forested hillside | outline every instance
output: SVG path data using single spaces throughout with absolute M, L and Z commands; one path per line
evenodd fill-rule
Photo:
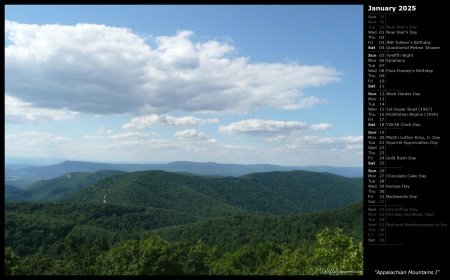
M 226 177 L 212 178 L 159 171 L 140 171 L 128 173 L 99 181 L 95 184 L 69 196 L 59 199 L 62 202 L 85 202 L 108 203 L 128 205 L 148 206 L 186 212 L 195 215 L 205 217 L 212 217 L 242 213 L 242 210 L 254 212 L 278 215 L 288 215 L 337 208 L 362 201 L 363 186 L 353 179 L 327 173 L 321 173 L 306 171 L 267 172 L 250 174 L 235 178 Z
M 49 190 L 61 192 L 65 189 L 74 192 L 53 201 L 5 202 L 5 261 L 7 274 L 32 275 L 81 275 L 92 274 L 105 275 L 146 274 L 279 275 L 311 274 L 316 275 L 345 268 L 357 274 L 362 268 L 362 187 L 360 181 L 331 174 L 305 171 L 269 172 L 249 174 L 239 177 L 205 177 L 189 174 L 180 174 L 161 171 L 142 171 L 119 174 L 109 171 L 91 173 L 76 173 L 35 184 L 30 191 L 34 192 L 32 197 L 44 199 L 51 197 Z M 339 246 L 339 253 L 333 253 Z
M 278 216 L 258 215 L 235 216 L 227 218 L 218 218 L 206 220 L 198 222 L 152 230 L 151 233 L 160 236 L 166 240 L 173 241 L 184 239 L 190 244 L 195 244 L 196 240 L 201 240 L 206 244 L 212 246 L 216 244 L 224 244 L 219 248 L 224 251 L 233 251 L 246 244 L 255 244 L 267 242 L 273 242 L 277 244 L 283 244 L 292 249 L 301 245 L 309 246 L 315 239 L 315 234 L 320 230 L 326 227 L 331 228 L 341 228 L 347 234 L 353 237 L 355 241 L 362 242 L 363 212 L 363 203 L 357 203 L 343 208 L 300 215 Z
M 332 258 L 333 262 L 320 266 L 331 271 L 337 270 L 336 263 L 344 267 L 346 262 L 356 272 L 362 270 L 362 203 L 336 210 L 282 217 L 259 215 L 239 216 L 208 220 L 192 223 L 195 219 L 180 214 L 149 209 L 96 204 L 35 203 L 21 202 L 19 203 L 7 203 L 5 221 L 5 253 L 11 273 L 31 275 L 60 274 L 221 274 L 320 274 L 314 263 L 325 257 Z M 336 256 L 325 254 L 323 246 L 341 246 L 343 251 Z M 333 241 L 334 245 L 324 241 L 319 242 L 320 235 Z M 144 263 L 139 263 L 139 257 L 142 253 L 147 258 Z M 185 224 L 184 226 L 170 227 L 171 223 Z M 192 266 L 183 267 L 189 262 Z
M 88 172 L 69 173 L 63 176 L 47 180 L 42 179 L 34 183 L 30 186 L 23 190 L 19 189 L 14 192 L 5 190 L 5 197 L 6 201 L 52 201 L 67 195 L 73 193 L 102 179 L 116 175 L 126 173 L 122 171 L 104 170 L 92 173 Z

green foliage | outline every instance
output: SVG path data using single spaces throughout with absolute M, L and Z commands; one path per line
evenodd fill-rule
M 4 263 L 5 267 L 5 275 L 15 275 L 20 268 L 20 261 L 19 257 L 15 254 L 11 247 L 5 247 L 5 259 Z
M 315 242 L 315 236 L 318 231 L 326 227 L 333 228 L 337 227 L 342 228 L 346 234 L 352 236 L 355 240 L 362 241 L 363 222 L 361 217 L 362 215 L 363 204 L 359 203 L 339 209 L 331 210 L 299 215 L 279 217 L 275 216 L 259 215 L 237 216 L 232 217 L 211 219 L 188 224 L 152 230 L 151 233 L 170 241 L 185 239 L 189 244 L 193 244 L 200 239 L 207 245 L 212 246 L 216 245 L 220 252 L 233 251 L 246 244 L 255 244 L 267 242 L 272 242 L 276 244 L 285 244 L 292 249 L 298 246 L 308 246 Z
M 246 209 L 279 215 L 285 215 L 305 213 L 342 207 L 354 203 L 362 201 L 363 193 L 363 184 L 351 179 L 332 174 L 307 171 L 300 171 L 299 170 L 286 172 L 269 172 L 248 174 L 239 178 L 241 184 L 250 189 L 254 194 L 254 199 L 245 203 Z M 246 199 L 251 196 L 246 195 L 242 197 Z
M 217 248 L 215 247 L 210 248 L 204 245 L 202 241 L 198 240 L 196 244 L 188 247 L 186 258 L 183 262 L 183 272 L 188 275 L 202 275 L 209 274 L 210 268 L 211 263 L 218 257 L 217 252 Z
M 55 260 L 49 257 L 40 257 L 36 255 L 31 255 L 19 258 L 10 247 L 5 248 L 5 260 L 6 274 L 25 275 L 298 275 L 351 274 L 358 275 L 362 270 L 362 243 L 354 243 L 351 237 L 344 235 L 340 228 L 336 228 L 334 236 L 330 234 L 330 230 L 326 228 L 316 235 L 317 241 L 314 252 L 310 253 L 302 247 L 298 247 L 292 250 L 280 245 L 269 242 L 242 246 L 233 252 L 219 253 L 216 247 L 206 247 L 200 239 L 195 245 L 190 245 L 184 240 L 173 242 L 166 241 L 157 236 L 152 236 L 139 240 L 127 240 L 110 249 L 106 236 L 100 236 L 94 240 L 90 239 L 80 242 L 75 236 L 70 234 L 65 238 L 64 247 L 64 258 Z
M 246 244 L 255 244 L 267 242 L 272 242 L 276 244 L 286 244 L 291 250 L 300 245 L 308 247 L 315 241 L 315 234 L 320 230 L 326 227 L 332 228 L 337 227 L 342 228 L 344 233 L 358 241 L 362 241 L 362 203 L 339 209 L 292 216 L 284 216 L 250 215 L 219 218 L 200 221 L 181 213 L 159 209 L 104 204 L 82 203 L 15 203 L 5 203 L 5 245 L 10 247 L 20 256 L 38 253 L 44 255 L 55 257 L 60 256 L 64 248 L 64 240 L 68 234 L 74 235 L 79 242 L 102 235 L 106 236 L 112 245 L 131 239 L 140 239 L 153 235 L 158 235 L 167 240 L 172 242 L 183 239 L 193 246 L 198 240 L 202 240 L 203 244 L 209 247 L 216 246 L 219 253 L 234 251 Z
M 200 241 L 194 246 L 188 246 L 186 242 L 182 241 L 171 243 L 164 240 L 157 236 L 152 236 L 148 238 L 140 241 L 132 240 L 125 242 L 111 250 L 105 254 L 97 258 L 97 264 L 100 269 L 100 275 L 198 275 L 205 274 L 208 270 L 208 263 L 210 254 Z
M 301 247 L 292 251 L 288 249 L 284 250 L 282 254 L 273 255 L 269 257 L 265 265 L 258 267 L 256 271 L 258 275 L 307 275 L 310 261 L 310 258 L 307 254 Z
M 241 247 L 231 255 L 227 255 L 225 259 L 225 264 L 226 263 L 230 272 L 239 274 L 250 275 L 264 273 L 268 273 L 265 270 L 267 261 L 274 258 L 282 253 L 282 248 L 270 242 L 260 244 L 252 245 L 245 245 Z
M 32 254 L 42 247 L 44 254 L 55 256 L 61 254 L 61 245 L 67 235 L 71 233 L 83 240 L 91 236 L 97 236 L 103 233 L 109 237 L 114 243 L 133 238 L 140 238 L 148 234 L 148 230 L 198 221 L 193 217 L 183 213 L 161 209 L 104 204 L 82 203 L 57 203 L 9 202 L 5 204 L 5 245 L 11 247 L 20 256 Z
M 125 242 L 118 246 L 114 248 L 102 256 L 97 258 L 97 262 L 101 268 L 99 275 L 138 275 L 139 271 L 138 260 L 140 252 L 140 242 L 134 240 L 130 240 Z
M 315 251 L 313 260 L 314 270 L 310 273 L 319 275 L 326 274 L 349 275 L 358 275 L 362 274 L 363 268 L 363 251 L 362 242 L 355 243 L 352 238 L 343 234 L 341 228 L 336 228 L 334 235 L 331 233 L 330 229 L 326 228 L 317 234 L 317 239 L 318 247 Z
M 17 275 L 32 275 L 37 276 L 44 275 L 48 274 L 48 272 L 53 266 L 53 259 L 49 257 L 45 256 L 41 256 L 37 254 L 33 254 L 35 255 L 28 255 L 21 258 L 20 265 L 20 271 Z

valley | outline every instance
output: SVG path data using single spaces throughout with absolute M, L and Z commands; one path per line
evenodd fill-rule
M 72 172 L 55 178 L 38 180 L 26 189 L 14 189 L 5 194 L 5 251 L 16 266 L 10 268 L 17 274 L 116 274 L 149 274 L 188 274 L 196 272 L 203 274 L 315 274 L 313 267 L 318 265 L 322 238 L 335 239 L 344 237 L 348 240 L 345 250 L 356 250 L 362 255 L 358 248 L 362 241 L 363 219 L 362 207 L 363 187 L 361 178 L 350 178 L 328 173 L 301 170 L 258 172 L 235 177 L 227 176 L 203 176 L 186 172 L 170 172 L 159 170 L 134 171 L 102 170 L 93 172 Z M 174 265 L 149 271 L 149 264 L 133 270 L 113 270 L 124 251 L 129 250 L 130 246 L 147 246 L 149 251 L 158 248 L 160 257 L 175 250 L 181 250 Z M 308 269 L 297 267 L 283 272 L 273 268 L 269 271 L 265 270 L 276 262 L 278 266 L 287 261 L 287 257 L 297 254 L 304 251 L 304 261 L 308 263 Z M 194 250 L 201 250 L 201 267 L 189 268 L 182 265 Z M 256 261 L 244 267 L 237 262 L 245 251 Z M 267 250 L 267 257 L 259 255 L 258 250 Z M 139 247 L 135 254 L 145 254 L 145 249 Z M 362 258 L 353 263 L 362 267 Z M 112 261 L 108 264 L 104 264 L 107 257 Z M 228 264 L 228 258 L 237 259 Z M 347 258 L 342 254 L 340 262 Z M 128 256 L 130 262 L 137 261 Z

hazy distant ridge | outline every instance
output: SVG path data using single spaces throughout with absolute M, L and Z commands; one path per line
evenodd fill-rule
M 363 167 L 342 167 L 320 166 L 283 166 L 267 164 L 253 164 L 249 165 L 233 164 L 222 164 L 211 162 L 201 162 L 177 161 L 166 164 L 127 164 L 105 163 L 100 163 L 76 161 L 65 161 L 58 164 L 45 166 L 10 169 L 5 170 L 5 177 L 17 177 L 28 180 L 49 179 L 64 175 L 73 172 L 94 172 L 102 170 L 114 170 L 131 172 L 149 170 L 161 170 L 169 172 L 187 172 L 205 176 L 240 176 L 252 173 L 260 172 L 281 171 L 302 170 L 320 172 L 327 172 L 346 177 L 363 177 Z

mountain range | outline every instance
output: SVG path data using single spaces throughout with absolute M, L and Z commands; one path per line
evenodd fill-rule
M 349 178 L 329 173 L 296 170 L 292 171 L 278 171 L 253 173 L 237 177 L 208 177 L 185 173 L 176 173 L 157 170 L 128 172 L 103 170 L 92 173 L 87 172 L 71 173 L 53 179 L 37 181 L 22 192 L 6 193 L 6 201 L 52 201 L 76 203 L 81 202 L 85 203 L 116 204 L 161 208 L 196 215 L 201 219 L 239 214 L 259 213 L 280 215 L 297 214 L 342 207 L 355 202 L 361 202 L 363 193 L 362 182 L 359 178 Z
M 102 260 L 106 256 L 99 253 L 90 253 L 89 248 L 96 244 L 104 244 L 104 249 L 112 253 L 117 248 L 133 249 L 127 246 L 154 236 L 173 242 L 186 242 L 195 249 L 203 243 L 215 258 L 220 258 L 220 262 L 227 263 L 230 254 L 248 253 L 250 248 L 259 248 L 263 243 L 285 248 L 276 250 L 277 254 L 301 248 L 309 254 L 315 250 L 317 234 L 326 228 L 342 228 L 345 235 L 361 243 L 363 232 L 363 181 L 361 177 L 351 178 L 330 173 L 300 170 L 257 172 L 239 176 L 199 175 L 187 172 L 185 168 L 183 172 L 171 172 L 160 170 L 133 171 L 103 170 L 92 172 L 71 172 L 54 178 L 37 180 L 27 188 L 20 190 L 9 185 L 5 189 L 5 247 L 19 257 L 28 274 L 39 272 L 46 274 L 60 274 L 59 269 L 67 269 L 65 273 L 73 275 L 87 263 L 90 268 L 93 260 Z M 89 168 L 109 168 L 112 166 L 90 163 Z M 117 266 L 127 265 L 127 258 Z M 66 161 L 61 167 L 75 164 Z M 131 255 L 135 257 L 135 251 L 130 251 Z M 73 266 L 78 261 L 80 266 Z
M 5 184 L 12 185 L 18 187 L 25 188 L 37 180 L 54 178 L 60 176 L 73 172 L 94 172 L 102 170 L 115 170 L 129 172 L 149 170 L 160 170 L 170 172 L 185 172 L 205 176 L 230 176 L 235 177 L 258 172 L 281 171 L 302 170 L 320 172 L 327 172 L 351 178 L 363 176 L 363 167 L 342 167 L 320 166 L 285 166 L 265 164 L 242 165 L 240 164 L 222 164 L 211 162 L 200 162 L 178 161 L 165 164 L 130 164 L 108 163 L 101 163 L 77 161 L 65 161 L 58 164 L 42 166 L 29 166 L 19 165 L 13 166 L 5 165 Z

